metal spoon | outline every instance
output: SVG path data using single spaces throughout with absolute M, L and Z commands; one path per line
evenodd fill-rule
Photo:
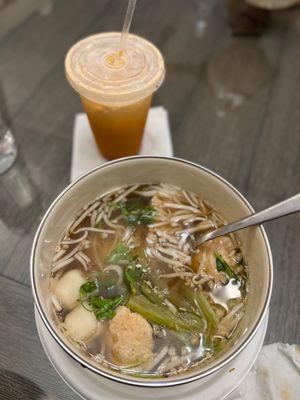
M 281 202 L 270 207 L 262 211 L 255 213 L 240 220 L 231 223 L 222 227 L 209 232 L 200 236 L 195 239 L 195 245 L 198 246 L 208 241 L 213 239 L 254 225 L 258 225 L 268 221 L 282 217 L 290 214 L 295 213 L 300 211 L 300 192 L 298 194 Z

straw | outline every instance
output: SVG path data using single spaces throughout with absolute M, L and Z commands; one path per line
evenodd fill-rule
M 119 53 L 120 55 L 124 52 L 126 45 L 129 31 L 133 16 L 137 0 L 129 0 L 124 22 L 121 36 L 120 45 L 120 49 Z

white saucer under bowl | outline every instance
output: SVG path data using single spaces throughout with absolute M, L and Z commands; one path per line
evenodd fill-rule
M 267 328 L 268 313 L 264 318 L 256 334 L 248 346 L 238 356 L 219 371 L 205 378 L 188 384 L 175 387 L 163 388 L 145 388 L 135 387 L 119 383 L 100 376 L 83 367 L 70 357 L 58 344 L 53 338 L 42 321 L 37 311 L 35 310 L 36 323 L 40 339 L 44 349 L 51 363 L 60 376 L 68 386 L 82 398 L 86 400 L 139 400 L 142 398 L 146 400 L 155 398 L 157 400 L 177 400 L 181 399 L 188 400 L 199 400 L 199 394 L 201 394 L 201 400 L 230 400 L 230 395 L 240 384 L 249 372 L 257 357 L 262 346 Z

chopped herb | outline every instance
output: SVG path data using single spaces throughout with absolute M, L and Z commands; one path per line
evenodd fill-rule
M 83 284 L 82 284 L 80 288 L 80 296 L 82 297 L 86 296 L 90 293 L 91 293 L 98 289 L 97 288 L 96 284 L 93 282 L 87 282 Z
M 112 309 L 105 311 L 103 311 L 100 309 L 95 312 L 96 319 L 97 318 L 99 320 L 105 320 L 112 319 L 116 314 L 116 312 Z
M 142 202 L 138 201 L 132 202 L 134 201 L 128 201 L 123 205 L 121 206 L 121 210 L 122 214 L 126 217 L 128 224 L 132 226 L 139 224 L 146 225 L 153 223 L 154 219 L 154 209 L 152 206 L 143 204 Z
M 239 278 L 228 264 L 223 258 L 220 254 L 216 253 L 215 255 L 216 259 L 216 265 L 218 272 L 224 272 L 228 277 L 234 279 L 237 283 L 239 280 Z
M 107 204 L 110 209 L 115 210 L 121 208 L 121 207 L 120 203 L 113 203 L 111 202 Z
M 82 285 L 81 286 L 79 291 L 80 295 L 80 299 L 79 300 L 84 308 L 85 308 L 89 311 L 93 312 L 98 320 L 112 319 L 115 314 L 115 308 L 124 303 L 124 296 L 120 295 L 113 298 L 104 298 L 97 293 L 97 285 L 93 282 L 87 282 Z

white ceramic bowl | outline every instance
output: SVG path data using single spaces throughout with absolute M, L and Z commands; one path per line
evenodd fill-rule
M 54 323 L 53 311 L 50 305 L 48 289 L 51 263 L 55 247 L 65 228 L 79 210 L 100 194 L 106 193 L 117 187 L 138 183 L 153 183 L 166 182 L 180 187 L 201 195 L 217 209 L 229 222 L 243 217 L 253 212 L 252 208 L 245 198 L 231 185 L 221 177 L 207 169 L 187 161 L 168 157 L 141 156 L 121 159 L 105 164 L 88 172 L 67 187 L 56 199 L 49 208 L 40 224 L 34 240 L 31 257 L 31 282 L 36 306 L 41 318 L 53 337 L 64 350 L 74 359 L 82 365 L 95 373 L 120 382 L 145 387 L 163 387 L 184 384 L 203 378 L 219 370 L 223 367 L 246 348 L 257 331 L 267 311 L 271 293 L 273 276 L 271 250 L 263 227 L 248 228 L 239 233 L 249 266 L 249 272 L 250 292 L 245 314 L 232 339 L 232 346 L 223 354 L 201 368 L 187 372 L 178 376 L 156 379 L 135 378 L 92 363 L 84 354 L 67 340 Z

